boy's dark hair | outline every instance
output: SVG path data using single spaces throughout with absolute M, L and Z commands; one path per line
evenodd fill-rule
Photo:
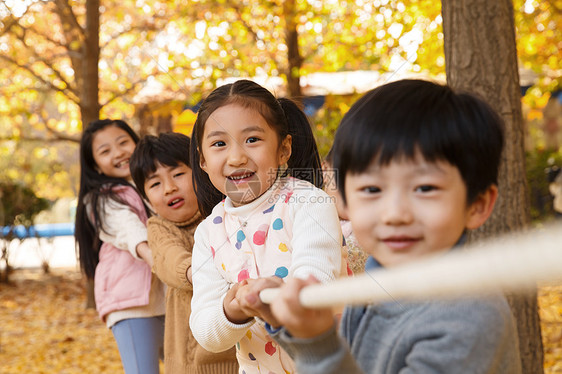
M 339 171 L 338 185 L 345 203 L 345 176 L 349 173 L 353 174 L 365 172 L 372 162 L 382 166 L 388 165 L 391 161 L 402 158 L 413 159 L 418 150 L 428 162 L 442 160 L 446 161 L 458 169 L 467 188 L 467 203 L 472 203 L 476 197 L 492 185 L 497 184 L 498 172 L 504 142 L 503 121 L 487 103 L 473 95 L 466 93 L 457 93 L 449 87 L 422 80 L 402 80 L 386 84 L 370 91 L 355 103 L 344 117 L 336 133 L 334 142 L 333 167 Z
M 216 204 L 225 198 L 212 184 L 207 174 L 200 168 L 200 150 L 205 124 L 213 112 L 224 105 L 235 104 L 256 110 L 276 132 L 280 141 L 290 134 L 292 138 L 291 156 L 288 162 L 287 172 L 293 176 L 308 181 L 321 189 L 323 182 L 321 164 L 314 136 L 309 122 L 304 112 L 292 100 L 284 98 L 278 99 L 267 89 L 254 82 L 247 80 L 240 80 L 230 84 L 224 85 L 215 89 L 201 104 L 192 134 L 191 161 L 193 176 L 194 186 L 201 214 L 205 217 L 209 215 Z
M 147 199 L 146 192 L 144 186 L 147 177 L 156 171 L 158 163 L 170 167 L 176 167 L 180 161 L 189 167 L 190 165 L 189 155 L 190 143 L 190 138 L 182 133 L 162 133 L 157 136 L 147 135 L 140 140 L 131 156 L 129 165 L 132 178 L 136 186 L 143 198 Z
M 105 119 L 91 122 L 84 130 L 81 138 L 79 155 L 80 159 L 80 183 L 75 221 L 75 238 L 78 248 L 80 265 L 87 277 L 93 279 L 95 270 L 99 260 L 99 250 L 102 245 L 97 234 L 103 229 L 103 223 L 100 218 L 103 214 L 103 207 L 99 204 L 101 196 L 106 196 L 116 201 L 121 202 L 119 198 L 112 193 L 112 187 L 119 185 L 132 186 L 124 179 L 111 177 L 97 171 L 97 166 L 93 156 L 92 146 L 94 135 L 99 131 L 111 126 L 117 127 L 129 134 L 136 144 L 139 140 L 138 136 L 126 122 L 121 120 Z M 86 205 L 86 195 L 92 207 L 92 220 L 87 216 Z

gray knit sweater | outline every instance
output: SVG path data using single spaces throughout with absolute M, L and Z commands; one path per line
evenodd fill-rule
M 299 374 L 358 373 L 388 374 L 393 373 L 499 373 L 516 374 L 521 373 L 517 334 L 512 315 L 504 296 L 446 302 L 432 302 L 409 304 L 395 302 L 365 307 L 346 307 L 341 322 L 341 338 L 334 329 L 321 336 L 311 339 L 292 338 L 284 328 L 273 334 L 276 340 L 295 360 Z

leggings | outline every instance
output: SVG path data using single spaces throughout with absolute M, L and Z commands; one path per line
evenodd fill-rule
M 124 368 L 125 374 L 159 374 L 159 359 L 163 358 L 164 315 L 156 317 L 142 318 L 135 318 L 122 320 L 113 325 L 111 329 L 118 346 L 122 363 Z

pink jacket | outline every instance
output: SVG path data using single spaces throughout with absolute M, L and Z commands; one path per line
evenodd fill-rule
M 108 243 L 103 243 L 100 250 L 99 262 L 96 268 L 94 280 L 94 291 L 97 311 L 103 321 L 109 312 L 127 308 L 148 305 L 152 274 L 150 266 L 143 261 L 134 258 L 129 251 L 120 249 Z M 112 189 L 136 213 L 141 221 L 146 225 L 147 215 L 143 203 L 139 195 L 131 186 L 119 186 Z

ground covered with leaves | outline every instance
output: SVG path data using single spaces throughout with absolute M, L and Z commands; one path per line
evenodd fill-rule
M 562 285 L 546 286 L 539 288 L 538 296 L 539 310 L 540 315 L 544 354 L 544 363 L 545 373 L 562 373 Z
M 79 272 L 55 270 L 50 274 L 45 274 L 40 270 L 19 270 L 12 274 L 12 284 L 0 284 L 0 373 L 5 374 L 21 373 L 44 374 L 123 373 L 116 344 L 111 333 L 99 319 L 95 311 L 85 309 L 85 288 Z M 539 303 L 545 354 L 545 374 L 562 373 L 562 286 L 547 286 L 539 289 Z
M 95 310 L 85 310 L 85 288 L 79 273 L 75 271 L 55 272 L 45 275 L 41 270 L 27 271 L 18 271 L 11 274 L 11 285 L 0 284 L 0 374 L 23 373 L 44 374 L 123 373 L 116 344 L 110 331 L 99 319 Z

